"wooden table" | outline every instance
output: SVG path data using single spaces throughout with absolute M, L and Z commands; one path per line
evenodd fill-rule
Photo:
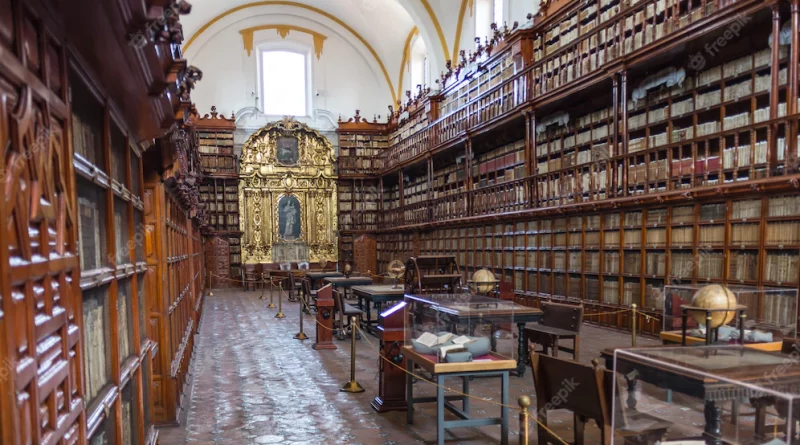
M 347 277 L 341 276 L 343 277 L 332 277 L 324 278 L 324 282 L 332 284 L 335 290 L 338 290 L 340 288 L 344 290 L 343 298 L 347 296 L 347 290 L 354 286 L 365 285 L 371 285 L 373 281 L 371 277 L 353 276 Z
M 371 306 L 374 305 L 379 315 L 384 303 L 402 301 L 404 294 L 404 287 L 401 285 L 396 286 L 392 285 L 366 285 L 364 286 L 353 286 L 351 289 L 353 293 L 358 299 L 359 308 L 366 311 L 366 320 L 361 323 L 367 331 L 374 334 L 373 323 L 371 316 Z M 366 301 L 366 309 L 362 305 L 362 300 Z M 379 321 L 376 318 L 375 325 Z
M 539 321 L 543 314 L 542 310 L 524 306 L 508 301 L 496 299 L 479 295 L 457 294 L 451 294 L 450 297 L 462 299 L 465 303 L 454 306 L 431 306 L 431 308 L 438 308 L 444 320 L 449 322 L 453 325 L 467 325 L 469 331 L 479 324 L 491 324 L 493 331 L 491 336 L 492 348 L 496 349 L 496 339 L 494 335 L 497 325 L 512 320 L 518 327 L 518 356 L 516 373 L 520 377 L 524 377 L 528 357 L 528 353 L 524 333 L 526 323 Z M 448 297 L 444 294 L 415 296 L 411 295 L 407 297 L 426 303 L 429 298 Z M 477 301 L 483 302 L 490 301 L 495 304 L 473 304 Z M 455 328 L 450 330 L 455 333 Z
M 312 290 L 317 290 L 321 281 L 326 278 L 335 277 L 343 277 L 344 275 L 340 272 L 335 271 L 331 270 L 332 271 L 311 271 L 306 273 L 306 276 L 310 278 L 311 282 L 311 286 Z
M 636 406 L 635 392 L 636 382 L 640 380 L 661 388 L 678 392 L 704 400 L 706 421 L 704 435 L 707 443 L 721 444 L 721 423 L 722 411 L 721 402 L 736 401 L 753 396 L 752 391 L 744 386 L 733 384 L 721 379 L 726 379 L 784 393 L 798 393 L 800 389 L 800 366 L 785 366 L 787 356 L 734 345 L 730 346 L 691 347 L 667 347 L 661 346 L 634 348 L 631 353 L 617 354 L 615 370 L 614 357 L 615 350 L 629 348 L 606 348 L 601 353 L 608 369 L 612 369 L 626 377 L 628 389 L 627 406 L 633 410 Z M 762 409 L 775 402 L 769 397 L 755 397 L 763 404 Z M 734 423 L 738 415 L 738 409 L 734 409 L 732 415 Z M 775 368 L 783 366 L 784 372 L 775 374 Z M 757 422 L 756 435 L 760 431 Z
M 509 391 L 509 373 L 516 365 L 515 361 L 492 353 L 476 358 L 471 362 L 455 363 L 438 363 L 435 356 L 419 354 L 410 345 L 402 346 L 407 368 L 406 383 L 407 423 L 413 425 L 413 406 L 417 403 L 428 403 L 435 402 L 437 406 L 437 445 L 444 445 L 445 429 L 464 427 L 474 427 L 492 425 L 501 425 L 501 445 L 508 445 L 509 415 L 508 407 Z M 470 417 L 470 398 L 462 395 L 445 396 L 445 379 L 449 377 L 457 377 L 462 379 L 462 393 L 469 395 L 469 378 L 478 377 L 501 377 L 501 417 L 476 419 Z M 436 397 L 426 397 L 414 398 L 413 391 L 413 374 L 415 364 L 433 375 L 436 383 Z M 445 421 L 445 408 L 461 419 Z M 451 400 L 459 400 L 463 403 L 461 410 L 452 404 Z

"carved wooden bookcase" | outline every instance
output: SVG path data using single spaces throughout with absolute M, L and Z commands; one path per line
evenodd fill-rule
M 205 235 L 215 245 L 215 250 L 208 252 L 207 262 L 210 271 L 209 282 L 212 288 L 240 287 L 242 258 L 239 201 L 238 158 L 234 152 L 234 140 L 235 122 L 233 116 L 227 118 L 217 113 L 216 107 L 212 107 L 211 112 L 197 121 L 200 160 L 203 173 L 203 180 L 200 186 L 200 199 L 209 220 Z M 224 262 L 220 255 L 224 249 L 229 257 Z M 218 240 L 224 241 L 228 245 L 223 249 Z
M 145 194 L 142 171 L 151 141 L 167 137 L 169 129 L 182 126 L 190 108 L 189 93 L 198 74 L 172 48 L 181 42 L 177 12 L 164 24 L 149 21 L 158 11 L 175 6 L 175 2 L 125 2 L 103 3 L 92 0 L 70 2 L 30 0 L 0 0 L 0 134 L 5 152 L 0 158 L 5 187 L 0 216 L 7 223 L 0 236 L 0 301 L 0 444 L 13 445 L 36 443 L 90 444 L 123 443 L 150 445 L 158 441 L 151 401 L 151 354 L 158 348 L 150 332 L 150 295 L 145 284 L 147 273 L 145 246 L 148 234 L 144 226 Z M 144 37 L 135 50 L 127 41 L 128 33 Z

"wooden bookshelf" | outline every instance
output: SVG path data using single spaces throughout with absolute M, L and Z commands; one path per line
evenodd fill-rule
M 226 118 L 217 112 L 216 107 L 212 106 L 211 112 L 198 119 L 196 126 L 198 137 L 201 166 L 204 178 L 199 188 L 201 202 L 204 208 L 207 221 L 206 233 L 209 238 L 218 237 L 227 242 L 227 261 L 213 260 L 209 262 L 210 280 L 212 287 L 239 287 L 242 274 L 241 261 L 241 238 L 238 187 L 238 174 L 239 170 L 238 159 L 234 152 L 234 141 L 235 121 L 233 116 Z
M 747 0 L 680 5 L 670 0 L 601 0 L 548 4 L 533 23 L 504 40 L 530 44 L 531 52 L 519 51 L 512 70 L 502 49 L 471 67 L 461 67 L 438 98 L 440 115 L 403 137 L 387 129 L 390 137 L 382 171 L 370 176 L 380 182 L 377 242 L 379 270 L 395 258 L 403 260 L 414 254 L 455 254 L 466 275 L 485 266 L 513 285 L 521 303 L 535 305 L 544 298 L 585 303 L 590 313 L 637 304 L 656 318 L 661 317 L 662 289 L 666 282 L 743 284 L 757 286 L 796 287 L 800 278 L 800 247 L 798 149 L 800 56 L 776 39 L 780 26 L 798 16 L 796 2 L 782 1 L 773 6 Z M 706 48 L 743 20 L 734 9 L 746 17 L 748 37 L 709 55 Z M 603 325 L 630 327 L 628 314 L 590 318 Z M 661 323 L 651 320 L 641 329 L 657 333 Z M 699 52 L 703 63 L 685 63 Z

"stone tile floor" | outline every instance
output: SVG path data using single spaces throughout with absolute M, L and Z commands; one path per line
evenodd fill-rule
M 311 347 L 315 333 L 315 324 L 311 316 L 305 316 L 305 331 L 311 339 L 301 342 L 292 338 L 299 331 L 298 304 L 283 302 L 284 319 L 273 318 L 277 310 L 267 308 L 268 301 L 258 299 L 259 293 L 236 290 L 218 290 L 206 298 L 192 363 L 189 405 L 180 426 L 160 429 L 160 445 L 191 444 L 195 445 L 218 444 L 243 445 L 258 444 L 337 444 L 390 445 L 436 443 L 435 406 L 430 404 L 419 406 L 413 426 L 406 423 L 405 412 L 376 413 L 369 405 L 378 392 L 378 367 L 377 340 L 373 335 L 357 342 L 356 380 L 367 390 L 360 394 L 341 393 L 339 388 L 349 380 L 350 360 L 350 341 L 334 340 L 337 350 L 317 351 Z M 630 335 L 585 324 L 581 337 L 581 361 L 589 363 L 606 346 L 630 346 Z M 499 444 L 500 427 L 488 427 L 448 430 L 447 444 Z M 529 367 L 523 378 L 511 377 L 509 403 L 516 406 L 519 395 L 533 395 L 533 383 Z M 472 394 L 500 401 L 499 379 L 477 379 L 471 383 Z M 572 415 L 550 415 L 552 428 L 568 441 L 572 441 Z M 472 410 L 475 415 L 499 415 L 499 406 L 473 399 Z M 518 442 L 518 413 L 511 411 L 509 443 Z M 417 382 L 414 393 L 435 395 L 434 386 Z M 639 337 L 638 345 L 659 344 L 655 339 Z M 586 433 L 596 437 L 597 428 L 591 423 Z M 449 386 L 456 387 L 458 382 L 454 380 Z

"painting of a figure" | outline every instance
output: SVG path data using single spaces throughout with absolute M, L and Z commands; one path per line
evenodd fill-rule
M 282 136 L 277 138 L 276 143 L 276 158 L 279 163 L 285 166 L 292 166 L 297 164 L 299 157 L 298 138 Z
M 300 235 L 301 230 L 300 219 L 300 205 L 298 199 L 292 196 L 285 196 L 280 199 L 278 204 L 279 220 L 279 237 L 285 240 L 292 240 L 297 239 Z

